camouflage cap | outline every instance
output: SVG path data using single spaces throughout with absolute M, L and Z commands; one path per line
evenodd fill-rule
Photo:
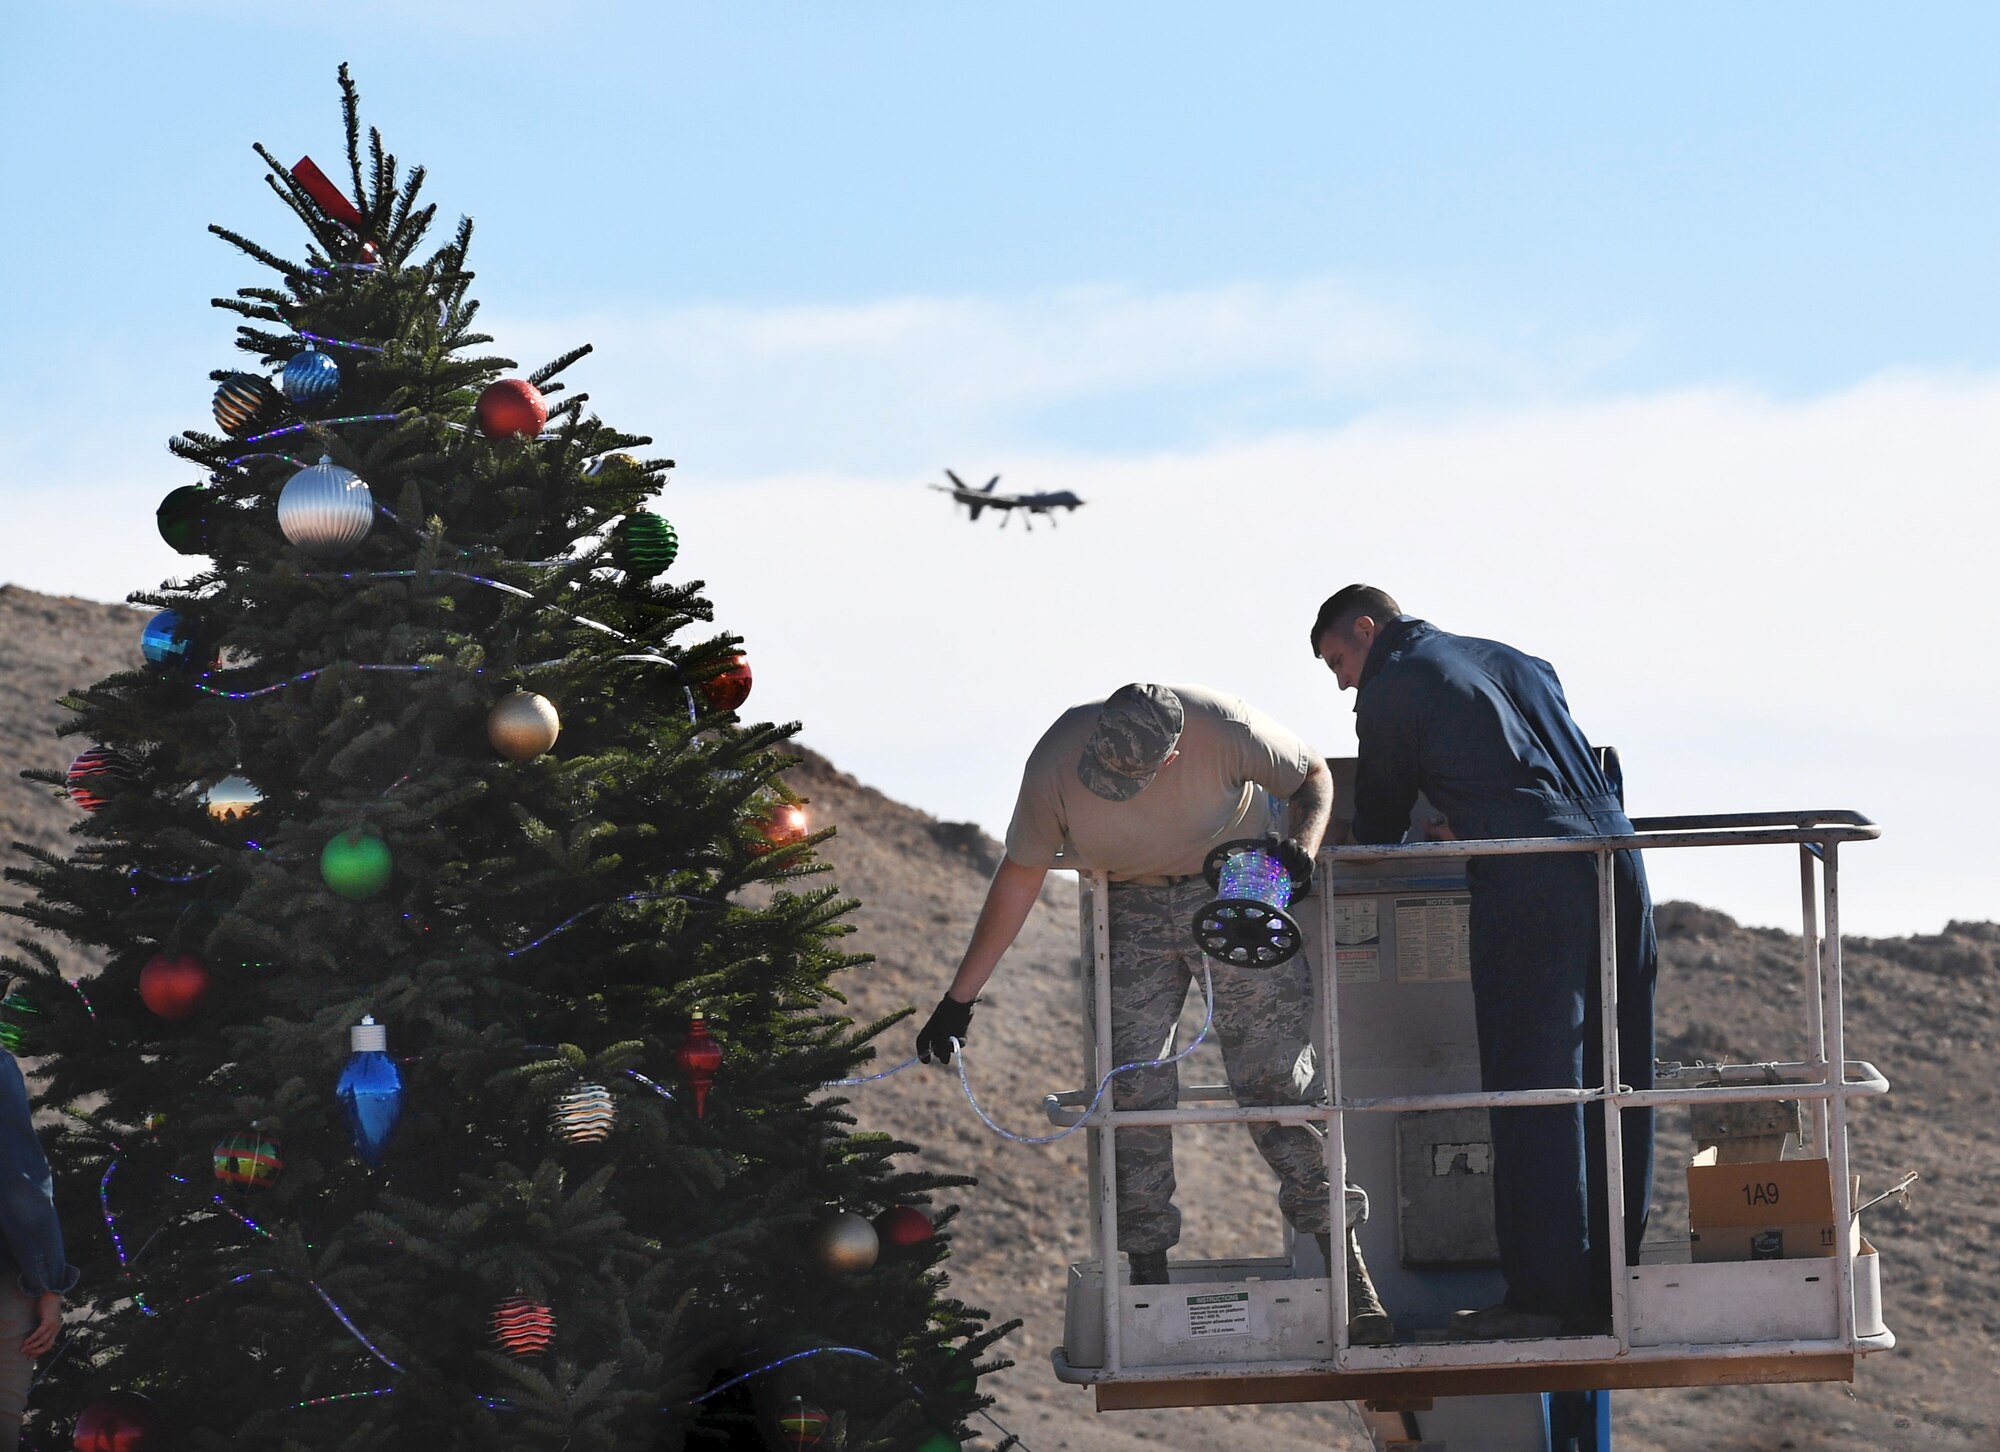
M 1076 768 L 1079 780 L 1093 793 L 1109 801 L 1129 801 L 1148 785 L 1175 747 L 1184 723 L 1184 710 L 1176 694 L 1165 686 L 1135 683 L 1120 687 L 1102 705 L 1097 724 L 1087 740 Z

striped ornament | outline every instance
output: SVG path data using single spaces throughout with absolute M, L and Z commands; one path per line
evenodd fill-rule
M 640 509 L 624 517 L 611 531 L 611 551 L 614 564 L 630 578 L 644 580 L 659 575 L 671 566 L 677 555 L 678 543 L 676 531 L 667 519 Z
M 361 541 L 371 530 L 376 511 L 371 489 L 354 472 L 334 464 L 327 455 L 321 461 L 294 474 L 282 488 L 277 504 L 278 522 L 288 541 L 311 554 L 331 555 L 341 553 Z
M 254 1134 L 241 1132 L 227 1137 L 214 1148 L 213 1161 L 215 1178 L 229 1184 L 267 1188 L 281 1171 L 283 1163 L 279 1156 L 277 1143 L 269 1138 Z
M 243 374 L 233 374 L 224 380 L 214 396 L 213 411 L 217 423 L 231 438 L 241 438 L 261 431 L 262 426 L 272 421 L 282 406 L 282 400 L 276 390 L 264 378 Z
M 495 1309 L 492 1319 L 492 1328 L 495 1339 L 504 1350 L 518 1358 L 540 1354 L 553 1339 L 555 1325 L 552 1310 L 547 1306 L 524 1298 L 516 1297 L 503 1302 Z
M 782 1407 L 775 1419 L 777 1436 L 776 1445 L 791 1452 L 800 1452 L 820 1445 L 826 1434 L 829 1416 L 821 1409 L 809 1404 L 801 1397 L 794 1396 Z
M 96 812 L 110 799 L 131 785 L 134 779 L 134 768 L 129 759 L 108 747 L 94 746 L 79 754 L 66 771 L 65 784 L 70 799 L 85 812 Z
M 616 1119 L 615 1105 L 609 1090 L 604 1085 L 584 1084 L 558 1098 L 552 1111 L 552 1125 L 556 1133 L 567 1142 L 579 1144 L 600 1142 L 608 1137 Z
M 297 405 L 313 405 L 330 400 L 338 391 L 341 382 L 339 366 L 332 356 L 310 348 L 293 357 L 286 365 L 281 375 L 280 386 L 285 397 Z

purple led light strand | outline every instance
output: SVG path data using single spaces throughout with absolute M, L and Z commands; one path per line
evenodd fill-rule
M 327 666 L 308 670 L 290 678 L 265 687 L 239 692 L 231 691 L 196 680 L 190 683 L 197 689 L 223 699 L 239 701 L 261 697 L 309 680 L 336 667 Z M 423 673 L 442 668 L 424 664 L 386 664 L 364 663 L 352 665 L 353 669 L 364 672 Z M 485 673 L 484 668 L 474 668 L 471 674 L 480 675 Z
M 350 416 L 309 421 L 245 437 L 241 442 L 247 444 L 261 443 L 268 440 L 332 426 L 362 422 L 393 421 L 404 417 L 401 413 Z M 231 455 L 232 459 L 247 457 L 251 455 Z
M 123 1241 L 116 1228 L 115 1217 L 109 1202 L 109 1184 L 120 1163 L 120 1157 L 114 1156 L 101 1179 L 99 1188 L 101 1213 L 121 1266 L 121 1270 L 129 1270 L 130 1262 L 125 1252 Z
M 668 1089 L 636 1070 L 627 1068 L 626 1074 L 670 1101 L 674 1101 L 675 1097 Z
M 732 1378 L 697 1396 L 688 1399 L 688 1403 L 697 1405 L 751 1378 L 799 1360 L 825 1354 L 840 1354 L 856 1356 L 881 1364 L 884 1358 L 859 1348 L 840 1346 L 831 1346 L 810 1349 L 785 1356 Z
M 955 1037 L 950 1040 L 960 1081 L 966 1098 L 979 1118 L 990 1130 L 1010 1141 L 1031 1146 L 1055 1143 L 1090 1126 L 1092 1118 L 1115 1076 L 1138 1069 L 1164 1066 L 1176 1063 L 1190 1055 L 1207 1037 L 1213 1022 L 1214 997 L 1211 970 L 1204 959 L 1204 992 L 1206 1013 L 1201 1030 L 1183 1049 L 1171 1056 L 1127 1063 L 1115 1067 L 1104 1075 L 1083 1115 L 1076 1123 L 1048 1136 L 1024 1136 L 1015 1134 L 997 1123 L 984 1111 L 969 1082 L 963 1042 Z
M 344 1402 L 379 1397 L 394 1394 L 397 1388 L 393 1387 L 385 1387 L 367 1391 L 336 1394 L 311 1399 L 292 1404 L 281 1410 L 294 1410 L 326 1406 Z
M 184 884 L 209 877 L 220 869 L 214 866 L 185 874 L 167 874 L 136 866 L 128 869 L 128 876 L 143 876 L 159 881 L 171 884 Z
M 65 980 L 83 1002 L 89 1017 L 94 1022 L 96 1018 L 94 1007 L 91 1003 L 87 994 L 82 986 L 81 980 Z
M 296 335 L 314 344 L 343 348 L 354 351 L 381 354 L 387 351 L 385 347 L 323 336 L 300 329 L 295 331 Z M 335 420 L 331 422 L 345 422 L 353 420 Z
M 400 1374 L 405 1370 L 378 1347 L 358 1328 L 347 1314 L 316 1281 L 305 1277 L 305 1284 L 315 1292 L 347 1330 L 377 1359 Z M 213 1196 L 213 1203 L 259 1235 L 270 1238 L 271 1234 L 225 1201 L 219 1193 Z
M 306 1283 L 321 1299 L 341 1323 L 373 1356 L 398 1374 L 403 1374 L 405 1369 L 380 1349 L 358 1328 L 347 1314 L 316 1281 L 307 1278 Z

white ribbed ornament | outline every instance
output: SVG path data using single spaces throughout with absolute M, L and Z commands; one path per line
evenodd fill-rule
M 585 1084 L 557 1098 L 552 1113 L 552 1126 L 560 1137 L 572 1143 L 593 1143 L 605 1139 L 610 1133 L 616 1118 L 615 1105 L 609 1090 L 603 1085 Z
M 299 471 L 282 487 L 277 506 L 279 525 L 292 544 L 315 554 L 338 554 L 363 540 L 373 525 L 375 508 L 371 489 L 355 473 L 332 463 L 325 455 L 319 463 Z

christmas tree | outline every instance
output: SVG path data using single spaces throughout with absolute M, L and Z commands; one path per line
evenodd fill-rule
M 712 616 L 697 582 L 673 582 L 674 531 L 646 507 L 672 465 L 596 418 L 558 380 L 587 347 L 519 377 L 474 328 L 469 224 L 420 257 L 435 212 L 359 114 L 342 67 L 349 190 L 260 148 L 272 189 L 304 228 L 302 261 L 213 228 L 276 276 L 227 300 L 251 364 L 215 374 L 217 433 L 187 431 L 170 447 L 207 475 L 160 506 L 167 541 L 213 567 L 146 596 L 145 670 L 111 675 L 67 699 L 82 752 L 62 785 L 81 808 L 74 853 L 11 871 L 35 891 L 18 916 L 102 952 L 103 972 L 72 984 L 33 935 L 7 963 L 19 985 L 0 1018 L 31 1057 L 72 1260 L 86 1271 L 67 1337 L 33 1397 L 28 1444 L 84 1446 L 295 1449 L 954 1448 L 986 1401 L 975 1383 L 1002 1328 L 947 1295 L 935 1191 L 968 1182 L 911 1167 L 912 1146 L 860 1131 L 830 1083 L 856 1075 L 883 1027 L 844 1018 L 830 979 L 864 960 L 838 950 L 851 902 L 813 881 L 815 843 L 782 779 L 789 727 L 738 721 L 752 676 L 736 636 L 687 637 Z

